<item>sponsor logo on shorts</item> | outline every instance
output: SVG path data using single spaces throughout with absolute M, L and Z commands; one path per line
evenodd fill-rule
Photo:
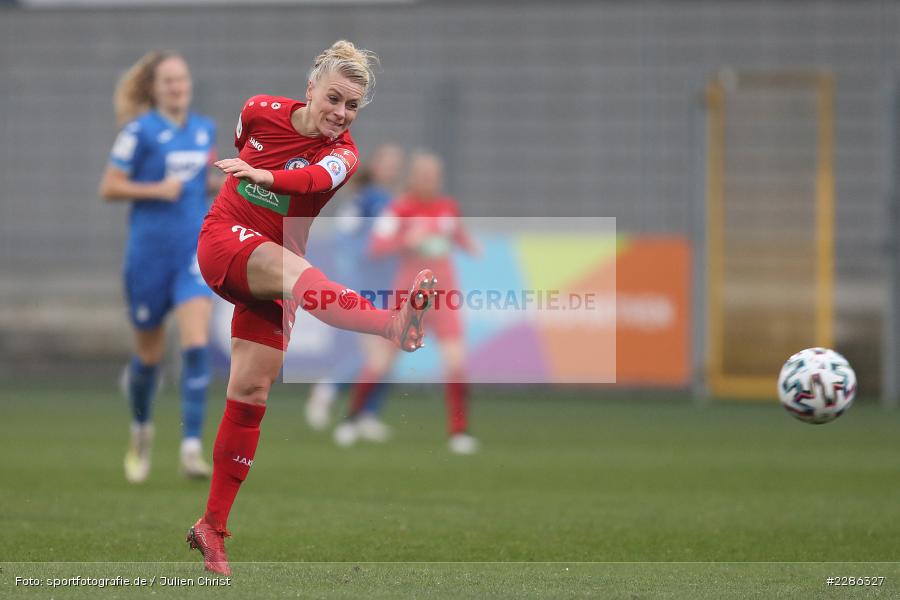
M 290 204 L 290 195 L 282 194 L 277 194 L 258 185 L 241 180 L 236 191 L 251 203 L 273 211 L 284 216 L 288 215 Z
M 294 157 L 287 161 L 284 168 L 286 170 L 291 170 L 303 168 L 309 165 L 310 163 L 308 160 L 302 157 Z

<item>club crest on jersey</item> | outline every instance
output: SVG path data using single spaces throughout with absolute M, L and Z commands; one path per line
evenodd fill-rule
M 302 157 L 294 157 L 287 161 L 284 168 L 286 170 L 291 170 L 303 168 L 309 165 L 310 163 L 308 160 Z
M 195 141 L 196 145 L 205 146 L 209 143 L 210 139 L 209 133 L 205 129 L 201 129 L 197 131 Z

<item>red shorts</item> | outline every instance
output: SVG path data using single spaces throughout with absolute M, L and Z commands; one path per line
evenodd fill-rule
M 232 337 L 252 341 L 283 351 L 287 349 L 291 331 L 295 318 L 297 305 L 294 301 L 262 300 L 255 298 L 250 291 L 247 279 L 247 266 L 250 255 L 260 244 L 273 240 L 236 221 L 220 217 L 208 216 L 202 226 L 199 237 L 197 256 L 201 272 L 206 282 L 215 293 L 235 305 L 232 321 Z

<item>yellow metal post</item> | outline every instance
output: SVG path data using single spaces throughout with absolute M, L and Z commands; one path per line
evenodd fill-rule
M 725 372 L 724 316 L 725 252 L 726 154 L 727 94 L 722 81 L 717 79 L 708 84 L 706 90 L 707 116 L 707 261 L 708 353 L 706 369 L 708 386 L 713 395 L 719 396 L 770 399 L 774 397 L 776 373 L 769 376 L 747 375 Z M 802 71 L 753 72 L 731 73 L 729 85 L 739 89 L 809 89 L 816 94 L 815 232 L 816 269 L 815 274 L 815 343 L 829 348 L 833 343 L 834 227 L 834 104 L 834 77 L 830 74 Z
M 707 380 L 711 391 L 715 396 L 720 393 L 720 380 L 722 373 L 723 294 L 722 293 L 724 260 L 723 217 L 725 158 L 725 91 L 721 83 L 714 81 L 707 85 L 706 98 L 708 112 L 707 131 L 707 251 L 708 269 L 707 288 L 708 300 L 707 305 L 709 313 L 707 346 L 709 353 L 707 367 Z
M 833 120 L 834 77 L 824 74 L 818 78 L 817 93 L 817 168 L 816 191 L 816 240 L 817 262 L 816 292 L 817 296 L 816 313 L 816 329 L 817 345 L 830 348 L 833 344 L 834 225 Z

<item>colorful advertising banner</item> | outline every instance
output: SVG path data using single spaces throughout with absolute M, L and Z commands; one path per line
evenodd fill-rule
M 456 376 L 473 383 L 625 384 L 635 386 L 686 386 L 690 377 L 690 250 L 687 238 L 616 235 L 614 219 L 519 219 L 514 223 L 492 219 L 465 219 L 471 247 L 458 248 L 431 240 L 420 263 L 435 266 L 439 281 L 434 306 L 426 316 L 426 346 L 414 353 L 395 352 L 391 380 L 410 382 L 439 382 L 455 376 L 447 371 L 448 352 L 462 351 L 464 369 Z M 371 249 L 369 242 L 342 235 L 340 222 L 324 227 L 319 218 L 307 247 L 307 258 L 331 278 L 354 289 L 377 306 L 390 308 L 405 292 L 404 258 L 388 257 L 386 264 L 359 259 Z M 295 321 L 284 325 L 292 334 L 282 379 L 287 382 L 352 381 L 358 379 L 366 354 L 359 334 L 334 329 L 302 310 L 296 310 Z M 221 302 L 216 309 L 214 343 L 227 358 L 231 306 Z

